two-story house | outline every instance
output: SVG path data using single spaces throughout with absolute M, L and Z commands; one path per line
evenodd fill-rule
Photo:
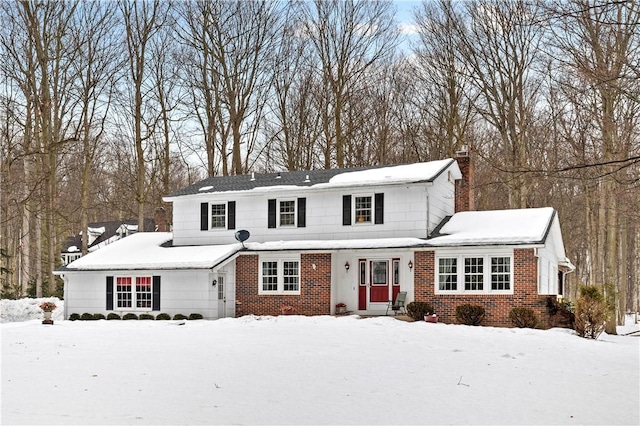
M 473 166 L 466 151 L 459 158 L 398 166 L 287 172 L 209 178 L 167 196 L 164 200 L 173 204 L 173 233 L 138 233 L 78 260 L 55 272 L 65 279 L 65 317 L 72 313 L 201 313 L 208 319 L 250 314 L 279 315 L 283 306 L 290 306 L 297 315 L 333 314 L 337 303 L 345 303 L 350 312 L 366 315 L 381 315 L 398 292 L 407 291 L 407 301 L 418 300 L 432 302 L 443 322 L 455 322 L 455 307 L 462 303 L 482 304 L 488 312 L 486 324 L 509 326 L 508 313 L 513 306 L 532 307 L 542 319 L 546 316 L 546 297 L 561 294 L 565 274 L 573 269 L 565 254 L 557 213 L 551 208 L 473 212 Z

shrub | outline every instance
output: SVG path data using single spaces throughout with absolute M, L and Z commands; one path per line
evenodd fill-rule
M 198 313 L 191 313 L 188 318 L 190 319 L 188 320 L 196 320 L 203 319 L 203 315 Z
M 156 316 L 156 320 L 171 320 L 171 316 L 169 314 L 165 313 L 161 313 Z
M 94 314 L 93 315 L 93 320 L 101 320 L 106 319 L 105 315 L 101 313 L 96 313 Z
M 485 316 L 485 310 L 482 306 L 469 304 L 463 304 L 456 307 L 456 319 L 461 323 L 467 325 L 471 325 L 475 326 L 480 325 L 483 320 Z
M 122 319 L 125 320 L 137 320 L 138 318 L 138 316 L 134 313 L 127 313 L 123 315 Z
M 417 321 L 423 321 L 425 315 L 433 314 L 434 310 L 433 306 L 426 302 L 414 301 L 409 303 L 406 307 L 407 314 L 413 319 Z
M 606 323 L 608 311 L 606 302 L 604 297 L 600 291 L 596 286 L 581 286 L 579 292 L 579 296 L 575 306 L 575 330 L 578 335 L 585 338 L 597 339 L 604 330 Z
M 515 307 L 509 312 L 509 317 L 513 325 L 520 328 L 535 328 L 538 323 L 537 317 L 533 310 L 529 308 L 521 307 Z
M 106 318 L 108 320 L 121 320 L 121 318 L 119 314 L 115 313 L 109 313 Z
M 154 315 L 146 313 L 143 313 L 139 315 L 139 319 L 142 320 L 153 320 L 155 319 Z
M 92 320 L 94 319 L 93 314 L 87 313 L 83 313 L 80 317 L 81 320 Z
M 76 313 L 74 313 L 70 315 L 69 318 L 70 321 L 75 321 L 80 319 L 80 314 Z
M 188 317 L 182 314 L 175 314 L 173 318 L 173 320 L 184 320 L 188 318 Z

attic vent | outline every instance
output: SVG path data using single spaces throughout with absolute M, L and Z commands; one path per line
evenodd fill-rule
M 281 178 L 281 174 L 279 171 L 276 177 L 276 179 L 280 179 Z
M 306 175 L 305 178 L 304 182 L 307 183 L 309 183 L 310 182 L 309 175 Z
M 251 173 L 251 177 L 250 181 L 255 181 L 255 173 L 253 172 Z

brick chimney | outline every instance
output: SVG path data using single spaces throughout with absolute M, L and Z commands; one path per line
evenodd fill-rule
M 154 212 L 155 230 L 157 232 L 169 232 L 169 227 L 167 221 L 166 214 L 166 210 L 162 207 L 157 207 Z
M 462 179 L 455 182 L 455 212 L 470 211 L 475 210 L 474 195 L 474 189 L 475 181 L 474 177 L 475 171 L 475 166 L 472 160 L 472 154 L 469 148 L 465 145 L 463 145 L 460 150 L 456 152 L 456 159 L 462 175 Z

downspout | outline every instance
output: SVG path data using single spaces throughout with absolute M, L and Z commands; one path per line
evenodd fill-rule
M 426 198 L 426 234 L 425 238 L 429 239 L 431 231 L 430 226 L 430 204 L 428 188 L 426 187 L 423 189 L 425 190 Z

